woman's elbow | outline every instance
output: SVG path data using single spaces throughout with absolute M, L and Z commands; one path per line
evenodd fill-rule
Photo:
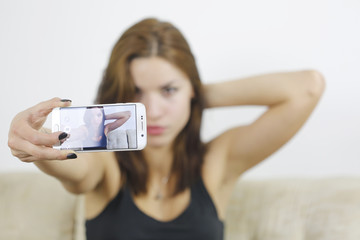
M 306 72 L 305 70 L 306 78 L 306 93 L 309 97 L 317 99 L 320 98 L 324 91 L 325 87 L 325 80 L 323 76 L 319 71 L 315 70 L 307 70 Z

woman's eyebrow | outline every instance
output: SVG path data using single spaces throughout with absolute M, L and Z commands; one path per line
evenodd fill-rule
M 170 81 L 162 85 L 160 88 L 165 88 L 170 86 L 177 82 L 177 81 L 175 78 L 174 80 L 170 80 Z
M 178 80 L 174 79 L 172 80 L 171 80 L 159 86 L 159 89 L 163 89 L 164 88 L 169 87 L 178 82 Z M 141 91 L 141 88 L 135 85 L 135 91 Z

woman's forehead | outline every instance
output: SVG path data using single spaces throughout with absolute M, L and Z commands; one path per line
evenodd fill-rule
M 130 71 L 134 80 L 135 85 L 139 87 L 144 86 L 144 87 L 149 86 L 162 86 L 166 85 L 180 82 L 185 80 L 187 81 L 189 80 L 185 74 L 178 68 L 168 61 L 160 57 L 145 57 L 143 58 L 137 58 L 133 60 L 130 64 Z

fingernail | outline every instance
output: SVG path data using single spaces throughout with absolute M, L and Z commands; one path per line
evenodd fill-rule
M 67 159 L 76 159 L 77 157 L 78 156 L 74 153 L 70 153 L 67 155 Z
M 72 102 L 72 100 L 68 99 L 62 99 L 59 101 L 64 102 Z
M 59 140 L 61 140 L 65 139 L 68 135 L 66 132 L 62 132 L 58 137 Z

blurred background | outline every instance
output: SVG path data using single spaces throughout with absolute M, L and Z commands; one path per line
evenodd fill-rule
M 0 0 L 0 76 L 1 82 L 0 171 L 38 171 L 33 164 L 23 163 L 11 155 L 7 142 L 8 129 L 12 118 L 19 112 L 39 102 L 56 96 L 72 99 L 74 105 L 93 104 L 98 86 L 108 61 L 111 49 L 124 30 L 136 22 L 146 17 L 155 17 L 172 23 L 182 31 L 193 50 L 203 82 L 208 83 L 270 72 L 315 69 L 321 72 L 326 78 L 327 87 L 322 99 L 307 123 L 291 141 L 268 159 L 245 174 L 244 178 L 289 177 L 315 177 L 360 175 L 360 93 L 360 30 L 360 0 L 255 0 L 251 1 L 207 0 L 188 0 L 176 1 L 156 0 L 150 1 L 142 0 L 124 1 L 114 0 L 98 1 L 80 0 L 76 1 L 22 0 Z M 243 107 L 206 111 L 203 128 L 203 137 L 205 142 L 226 129 L 239 124 L 245 124 L 255 119 L 264 109 L 260 107 Z

